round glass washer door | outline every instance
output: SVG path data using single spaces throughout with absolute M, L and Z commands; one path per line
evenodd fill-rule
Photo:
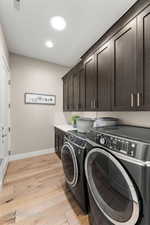
M 140 207 L 139 206 L 139 202 L 136 190 L 133 183 L 130 178 L 126 171 L 121 164 L 112 154 L 105 150 L 100 148 L 95 148 L 90 151 L 87 155 L 85 163 L 85 168 L 86 176 L 89 188 L 95 202 L 99 209 L 110 222 L 115 225 L 135 225 L 138 220 Z
M 61 158 L 62 162 L 65 175 L 66 182 L 73 187 L 76 186 L 78 179 L 79 174 L 78 169 L 77 160 L 73 146 L 68 142 L 66 142 L 63 146 L 61 152 Z

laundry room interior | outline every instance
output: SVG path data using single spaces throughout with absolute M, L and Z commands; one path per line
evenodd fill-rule
M 0 0 L 0 7 L 0 225 L 150 225 L 150 101 L 150 0 L 117 0 L 113 1 L 103 0 L 62 1 L 34 0 Z

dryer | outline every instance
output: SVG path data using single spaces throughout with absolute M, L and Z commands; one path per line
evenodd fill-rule
M 90 220 L 92 225 L 149 225 L 150 223 L 150 156 L 150 129 L 127 126 L 119 126 L 93 130 L 89 136 L 89 139 L 87 147 L 87 154 L 85 162 L 85 169 L 88 186 L 90 209 Z

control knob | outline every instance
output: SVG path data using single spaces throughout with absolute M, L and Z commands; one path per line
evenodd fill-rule
M 100 143 L 100 144 L 104 145 L 106 142 L 106 138 L 105 140 L 104 136 L 101 136 L 99 141 Z

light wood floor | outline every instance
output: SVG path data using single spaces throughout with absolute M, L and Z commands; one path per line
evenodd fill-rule
M 88 217 L 83 214 L 78 206 L 74 200 L 71 194 L 65 185 L 63 172 L 61 162 L 55 154 L 51 154 L 38 157 L 11 162 L 8 168 L 7 174 L 5 180 L 5 184 L 3 189 L 0 193 L 0 225 L 89 225 L 88 221 Z

